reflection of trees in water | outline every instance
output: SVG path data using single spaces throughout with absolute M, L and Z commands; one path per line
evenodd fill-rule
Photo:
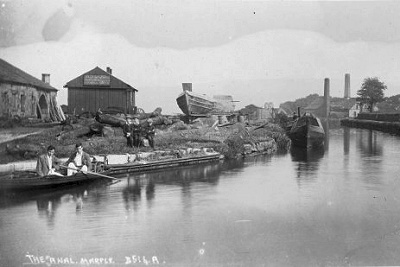
M 319 168 L 319 161 L 323 158 L 325 151 L 323 147 L 317 148 L 308 149 L 296 147 L 292 147 L 290 152 L 291 152 L 292 161 L 297 163 L 296 165 L 295 163 L 297 175 L 297 180 L 298 186 L 306 182 L 306 183 L 314 181 L 317 177 L 317 172 Z

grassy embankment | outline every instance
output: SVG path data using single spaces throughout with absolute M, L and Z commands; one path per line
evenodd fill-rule
M 206 124 L 199 123 L 191 125 L 187 125 L 182 123 L 175 123 L 174 125 L 157 127 L 155 139 L 156 150 L 160 150 L 167 151 L 190 148 L 212 148 L 228 158 L 232 158 L 243 153 L 244 149 L 244 144 L 253 144 L 265 141 L 275 140 L 277 150 L 287 150 L 290 142 L 286 136 L 282 128 L 275 124 L 268 124 L 259 129 L 251 130 L 255 127 L 247 127 L 239 123 L 223 127 L 211 127 Z M 43 153 L 50 144 L 56 147 L 56 153 L 58 157 L 68 157 L 72 151 L 74 151 L 76 142 L 81 141 L 84 147 L 84 150 L 93 155 L 110 154 L 120 154 L 150 151 L 150 147 L 142 147 L 133 149 L 126 146 L 126 140 L 123 136 L 122 129 L 113 127 L 113 133 L 106 137 L 98 136 L 76 136 L 80 128 L 86 127 L 91 124 L 93 119 L 85 119 L 74 125 L 74 131 L 64 131 L 61 137 L 56 138 L 62 132 L 61 126 L 55 126 L 44 130 L 38 134 L 34 134 L 18 139 L 0 144 L 0 163 L 5 163 L 36 158 L 37 154 Z

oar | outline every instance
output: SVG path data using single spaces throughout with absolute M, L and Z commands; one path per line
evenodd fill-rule
M 97 175 L 98 176 L 114 180 L 116 180 L 120 181 L 121 180 L 114 177 L 98 173 L 89 171 L 86 171 L 87 174 Z M 84 173 L 84 174 L 86 173 L 82 171 L 74 168 L 72 168 L 65 166 L 61 165 L 60 167 L 68 169 L 73 170 Z

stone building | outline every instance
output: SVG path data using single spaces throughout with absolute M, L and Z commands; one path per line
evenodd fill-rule
M 44 121 L 61 121 L 65 119 L 64 115 L 59 107 L 58 107 L 56 98 L 58 90 L 50 85 L 50 74 L 42 74 L 42 80 L 36 78 L 2 59 L 0 59 L 0 117 L 9 118 L 31 118 L 40 119 Z

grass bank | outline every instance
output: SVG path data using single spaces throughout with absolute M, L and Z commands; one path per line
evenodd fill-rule
M 189 147 L 194 148 L 211 148 L 229 158 L 237 157 L 239 155 L 244 154 L 245 144 L 256 145 L 262 142 L 271 142 L 275 144 L 275 150 L 288 150 L 290 142 L 281 127 L 273 123 L 265 124 L 257 129 L 256 125 L 248 127 L 241 123 L 219 127 L 199 123 L 191 125 L 181 123 L 177 123 L 172 125 L 157 127 L 156 131 L 155 142 L 155 150 L 171 150 L 184 149 Z M 152 150 L 148 147 L 142 147 L 133 149 L 126 146 L 126 140 L 122 133 L 122 129 L 117 127 L 112 127 L 106 136 L 91 135 L 74 136 L 74 134 L 79 133 L 79 129 L 91 124 L 93 119 L 85 119 L 78 122 L 74 127 L 74 131 L 62 131 L 62 126 L 56 126 L 49 128 L 40 129 L 39 133 L 32 134 L 0 144 L 0 164 L 8 163 L 17 161 L 35 159 L 37 155 L 45 152 L 48 145 L 52 145 L 56 147 L 56 153 L 58 157 L 68 157 L 75 148 L 76 141 L 82 142 L 85 151 L 92 155 L 133 153 L 139 151 L 143 152 Z M 64 133 L 64 138 L 59 138 L 60 133 Z

